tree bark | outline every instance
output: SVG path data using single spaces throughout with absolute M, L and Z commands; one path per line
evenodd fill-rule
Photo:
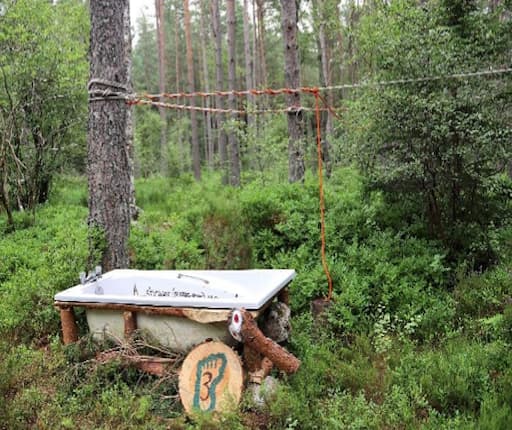
M 89 263 L 93 265 L 101 263 L 105 271 L 128 267 L 129 261 L 127 244 L 130 226 L 131 167 L 129 138 L 131 123 L 130 110 L 123 97 L 98 96 L 109 90 L 114 92 L 131 91 L 130 73 L 129 0 L 121 0 L 115 2 L 104 0 L 90 0 L 91 29 L 90 48 L 90 87 L 91 95 L 89 106 L 88 141 L 89 233 L 90 255 Z
M 257 68 L 258 61 L 257 38 L 256 2 L 256 0 L 251 0 L 252 10 L 252 31 L 251 38 L 253 58 L 252 65 L 252 79 L 253 87 L 256 88 L 258 87 Z M 254 120 L 255 136 L 258 137 L 260 132 L 260 121 L 258 115 L 254 115 Z M 259 109 L 261 96 L 253 97 L 253 101 L 254 107 L 257 111 Z M 258 150 L 256 147 L 255 152 L 255 156 L 254 163 L 257 164 L 257 156 Z
M 265 43 L 264 16 L 264 0 L 256 0 L 257 6 L 258 33 L 258 38 L 259 64 L 259 78 L 258 83 L 264 88 L 268 87 L 267 80 L 267 69 L 265 51 Z
M 245 85 L 247 90 L 253 89 L 255 85 L 254 83 L 253 64 L 254 63 L 253 59 L 252 42 L 250 29 L 249 12 L 249 0 L 244 0 L 243 5 L 243 24 L 244 46 L 245 74 Z M 256 115 L 250 112 L 256 108 L 255 98 L 252 94 L 248 93 L 246 97 L 247 115 L 246 140 L 247 156 L 250 166 L 254 168 L 256 167 L 255 141 L 256 131 Z
M 330 74 L 330 54 L 325 27 L 326 22 L 329 17 L 325 15 L 325 5 L 323 0 L 317 0 L 316 4 L 317 10 L 317 15 L 319 26 L 318 36 L 321 56 L 322 84 L 325 87 L 331 85 Z M 331 112 L 328 110 L 326 114 L 327 116 L 325 125 L 325 129 L 322 141 L 322 154 L 327 176 L 330 177 L 331 173 L 330 150 L 330 142 L 333 132 L 333 121 Z M 333 105 L 332 91 L 327 91 L 327 101 L 330 107 Z
M 174 26 L 175 58 L 175 90 L 178 94 L 182 89 L 181 81 L 181 51 L 180 34 L 181 26 L 180 15 L 179 0 L 174 3 L 174 11 L 175 15 Z M 188 165 L 185 146 L 181 137 L 181 128 L 180 130 L 177 145 L 178 145 L 179 159 L 179 168 L 181 172 L 188 170 Z M 177 110 L 176 115 L 178 119 L 182 119 L 182 111 Z M 180 98 L 176 98 L 176 103 L 181 104 Z
M 350 30 L 348 38 L 348 52 L 350 60 L 348 68 L 349 78 L 351 84 L 357 82 L 358 66 L 356 55 L 356 51 L 354 31 L 359 21 L 359 13 L 358 6 L 354 0 L 350 0 L 349 5 L 349 21 L 348 25 Z
M 220 13 L 218 0 L 212 0 L 211 4 L 212 10 L 212 29 L 215 40 L 215 52 L 216 74 L 216 87 L 217 91 L 222 91 L 224 88 L 224 78 L 222 56 L 222 38 L 220 22 Z M 226 167 L 227 161 L 227 136 L 223 128 L 224 120 L 224 114 L 217 114 L 218 147 L 220 163 L 220 167 L 223 172 L 223 184 L 227 183 Z M 221 96 L 216 96 L 215 100 L 217 109 L 224 109 L 224 104 Z
M 281 15 L 284 44 L 285 72 L 285 86 L 288 88 L 300 88 L 300 67 L 298 54 L 297 31 L 297 26 L 298 12 L 296 2 L 288 0 L 281 0 Z M 288 117 L 288 123 L 289 143 L 288 147 L 289 163 L 289 182 L 303 181 L 305 171 L 303 141 L 303 123 L 302 112 L 300 109 L 300 92 L 287 95 Z
M 243 18 L 244 46 L 245 72 L 245 79 L 246 89 L 254 89 L 253 66 L 253 58 L 251 50 L 250 25 L 249 24 L 249 9 L 248 0 L 244 0 L 243 7 L 244 5 Z M 247 96 L 247 105 L 249 109 L 254 109 L 254 96 L 249 93 Z M 252 128 L 254 124 L 254 115 L 248 112 L 247 117 L 248 128 Z
M 200 43 L 201 48 L 202 60 L 203 75 L 204 89 L 206 92 L 210 92 L 210 86 L 208 68 L 207 55 L 206 55 L 208 35 L 205 16 L 207 12 L 206 13 L 205 2 L 201 3 L 200 27 L 201 39 L 204 43 Z M 214 148 L 211 124 L 211 113 L 207 110 L 205 115 L 206 141 L 206 150 L 209 169 L 213 168 L 214 154 Z M 210 97 L 205 97 L 205 106 L 208 110 L 210 107 Z
M 159 90 L 160 94 L 165 93 L 166 72 L 165 49 L 165 36 L 164 27 L 165 23 L 164 14 L 164 0 L 155 0 L 156 21 L 157 35 L 159 82 Z M 167 174 L 167 142 L 167 128 L 166 109 L 163 107 L 159 107 L 159 111 L 161 122 L 160 145 L 160 171 L 165 177 Z M 165 102 L 165 98 L 161 95 L 160 100 L 163 104 Z
M 127 108 L 126 115 L 126 127 L 125 125 L 127 147 L 130 188 L 129 201 L 130 219 L 135 220 L 139 214 L 139 209 L 136 205 L 135 182 L 135 159 L 134 136 L 134 121 L 133 108 Z M 127 75 L 127 89 L 128 93 L 133 93 L 132 76 L 132 57 L 131 48 L 132 44 L 131 37 L 130 12 L 129 6 L 124 9 L 124 20 L 123 31 L 125 43 Z
M 190 27 L 190 20 L 189 0 L 183 0 L 184 12 L 185 32 L 186 46 L 187 68 L 188 91 L 192 94 L 195 90 L 194 79 L 194 73 L 193 52 Z M 193 173 L 196 180 L 201 180 L 200 157 L 200 153 L 197 122 L 197 114 L 195 110 L 190 110 L 191 124 L 192 156 Z M 190 103 L 194 107 L 196 104 L 196 98 L 191 96 Z
M 236 49 L 236 36 L 235 32 L 236 28 L 235 11 L 235 5 L 234 0 L 227 0 L 228 47 L 228 73 L 229 89 L 232 91 L 236 90 L 236 63 L 235 59 Z M 230 155 L 230 184 L 233 186 L 240 186 L 240 168 L 239 145 L 235 131 L 233 129 L 228 136 Z M 234 94 L 230 94 L 228 98 L 229 108 L 235 111 L 236 107 L 236 100 Z M 236 114 L 231 112 L 231 118 L 233 122 L 236 121 Z

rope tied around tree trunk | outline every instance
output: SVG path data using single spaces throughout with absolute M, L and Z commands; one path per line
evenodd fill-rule
M 112 100 L 122 100 L 127 101 L 134 99 L 135 95 L 130 93 L 127 84 L 123 84 L 118 82 L 104 79 L 94 78 L 88 82 L 87 87 L 89 99 L 89 102 Z M 92 89 L 96 86 L 104 87 Z

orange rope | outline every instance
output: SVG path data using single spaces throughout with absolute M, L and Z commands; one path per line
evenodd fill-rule
M 177 98 L 191 98 L 199 96 L 200 97 L 228 96 L 233 95 L 243 97 L 241 96 L 253 95 L 257 96 L 264 95 L 270 95 L 293 94 L 307 90 L 306 92 L 311 92 L 312 88 L 305 87 L 303 88 L 298 88 L 294 89 L 288 88 L 273 89 L 269 88 L 261 90 L 256 89 L 252 89 L 240 91 L 235 90 L 225 91 L 197 92 L 185 93 L 186 92 L 174 93 L 150 94 L 144 93 L 146 94 L 136 95 L 140 98 L 148 98 L 154 100 L 158 100 L 163 97 L 172 99 Z
M 335 111 L 320 94 L 321 88 L 315 87 L 302 87 L 297 89 L 282 88 L 277 90 L 271 89 L 259 90 L 253 89 L 241 91 L 222 91 L 183 93 L 144 94 L 135 96 L 126 100 L 127 104 L 134 105 L 138 104 L 145 105 L 150 105 L 167 108 L 181 110 L 193 110 L 205 112 L 220 113 L 236 113 L 240 114 L 253 113 L 283 113 L 292 111 L 311 110 L 310 108 L 299 106 L 282 109 L 274 109 L 258 111 L 210 108 L 165 103 L 160 101 L 162 97 L 172 99 L 200 97 L 221 96 L 235 95 L 236 96 L 245 96 L 249 94 L 257 96 L 262 95 L 269 95 L 292 94 L 299 92 L 307 93 L 315 97 L 316 132 L 318 165 L 319 193 L 320 218 L 321 232 L 321 256 L 322 266 L 328 282 L 328 294 L 325 300 L 331 302 L 333 293 L 333 283 L 328 266 L 326 254 L 325 207 L 325 200 L 323 184 L 323 170 L 321 136 L 321 122 L 320 111 L 328 111 L 338 119 L 341 119 Z M 320 100 L 325 107 L 320 108 Z
M 326 257 L 326 244 L 325 221 L 325 202 L 323 186 L 323 169 L 322 156 L 321 137 L 320 114 L 320 96 L 318 88 L 311 93 L 315 96 L 316 120 L 317 142 L 318 175 L 319 179 L 319 191 L 320 211 L 321 233 L 321 252 L 322 264 L 328 283 L 328 296 L 326 297 L 326 301 L 331 301 L 333 290 L 333 282 L 329 270 Z
M 249 114 L 263 114 L 286 113 L 298 111 L 313 111 L 316 110 L 309 107 L 302 106 L 281 108 L 260 110 L 256 109 L 231 109 L 209 108 L 198 106 L 193 106 L 178 104 L 173 104 L 150 100 L 147 100 L 135 98 L 130 98 L 125 102 L 130 105 L 148 105 L 176 110 L 194 111 L 214 113 L 219 113 L 228 114 L 233 113 L 242 115 Z M 331 111 L 332 108 L 328 107 L 320 108 L 321 111 Z

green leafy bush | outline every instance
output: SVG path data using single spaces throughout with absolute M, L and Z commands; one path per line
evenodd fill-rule
M 294 330 L 288 348 L 303 361 L 298 374 L 283 379 L 276 397 L 265 411 L 256 413 L 245 403 L 240 412 L 214 420 L 205 416 L 193 422 L 184 421 L 176 392 L 176 379 L 171 377 L 164 383 L 114 362 L 101 367 L 90 360 L 100 346 L 86 343 L 64 348 L 59 345 L 59 317 L 52 305 L 54 293 L 75 284 L 78 272 L 85 269 L 87 258 L 85 187 L 83 180 L 60 179 L 48 205 L 41 206 L 28 225 L 0 238 L 0 336 L 7 341 L 0 342 L 0 394 L 7 400 L 0 405 L 0 414 L 7 416 L 6 428 L 27 428 L 41 422 L 54 428 L 94 427 L 130 428 L 243 428 L 257 414 L 272 428 L 427 428 L 499 428 L 510 417 L 512 312 L 508 302 L 511 292 L 509 267 L 505 264 L 483 273 L 466 275 L 467 266 L 449 270 L 441 244 L 413 235 L 413 230 L 399 231 L 380 218 L 385 211 L 380 193 L 366 193 L 363 179 L 351 168 L 336 171 L 326 185 L 327 253 L 334 284 L 334 299 L 325 318 L 315 321 L 310 312 L 310 300 L 327 294 L 327 284 L 319 256 L 318 192 L 315 178 L 307 176 L 304 185 L 256 181 L 240 189 L 222 188 L 219 175 L 206 176 L 200 184 L 187 175 L 179 179 L 148 178 L 137 181 L 138 204 L 143 210 L 138 220 L 131 225 L 130 251 L 132 267 L 143 269 L 261 267 L 294 268 L 298 274 L 290 287 Z M 457 272 L 456 288 L 446 288 Z
M 498 68 L 507 61 L 510 41 L 510 23 L 500 19 L 503 10 L 492 10 L 476 2 L 433 2 L 420 8 L 408 0 L 376 6 L 375 10 L 362 18 L 358 31 L 360 56 L 370 59 L 367 72 L 378 81 L 408 78 L 412 81 L 399 85 L 369 86 L 353 104 L 350 113 L 348 139 L 352 144 L 352 154 L 364 171 L 370 188 L 381 190 L 388 205 L 410 224 L 410 219 L 423 221 L 425 236 L 443 241 L 450 262 L 466 261 L 474 270 L 494 264 L 499 260 L 495 228 L 508 224 L 510 217 L 510 179 L 504 175 L 507 162 L 511 157 L 510 84 L 506 79 L 424 79 L 431 76 L 448 75 L 462 71 Z
M 86 227 L 84 219 L 86 213 L 84 207 L 55 205 L 41 208 L 36 219 L 33 227 L 13 232 L 0 239 L 0 253 L 3 257 L 0 261 L 0 334 L 25 341 L 36 339 L 58 332 L 58 314 L 53 308 L 53 297 L 55 293 L 77 283 L 79 272 L 85 270 L 87 255 Z
M 424 351 L 420 354 L 413 350 L 403 357 L 394 372 L 393 382 L 402 386 L 411 392 L 419 389 L 431 407 L 446 414 L 465 413 L 477 413 L 492 384 L 492 376 L 508 368 L 511 364 L 507 346 L 501 343 L 485 344 L 468 342 L 460 340 L 449 341 L 438 350 Z

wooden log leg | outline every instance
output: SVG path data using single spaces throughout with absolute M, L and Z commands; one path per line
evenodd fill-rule
M 292 354 L 287 351 L 273 340 L 265 336 L 258 327 L 254 319 L 250 313 L 244 309 L 240 310 L 242 317 L 241 332 L 241 336 L 245 345 L 255 350 L 271 360 L 276 367 L 285 372 L 290 374 L 296 372 L 300 366 L 300 361 Z
M 124 334 L 125 340 L 130 340 L 133 335 L 134 332 L 137 328 L 136 313 L 135 313 L 131 311 L 125 311 L 124 313 L 123 311 L 124 327 Z
M 251 383 L 261 384 L 265 378 L 269 375 L 273 367 L 272 361 L 255 350 L 248 345 L 244 345 L 243 355 L 244 361 L 245 366 L 248 372 L 248 382 Z
M 76 342 L 78 339 L 78 326 L 77 328 L 73 307 L 69 307 L 67 308 L 61 308 L 60 313 L 63 336 L 63 341 L 65 345 Z

